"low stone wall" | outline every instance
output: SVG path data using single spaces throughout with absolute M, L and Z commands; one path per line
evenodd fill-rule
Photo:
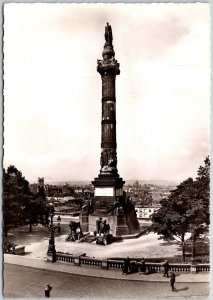
M 106 269 L 122 270 L 124 262 L 121 260 L 110 259 L 104 260 L 88 257 L 83 255 L 77 257 L 71 254 L 67 253 L 56 252 L 56 261 L 66 263 L 72 263 L 79 266 L 83 266 L 100 267 Z M 195 265 L 187 264 L 171 263 L 170 266 L 170 270 L 177 272 L 189 273 L 208 272 L 210 271 L 210 264 L 193 264 Z M 163 269 L 162 263 L 156 263 L 146 262 L 146 268 L 149 273 L 156 273 L 158 272 L 163 273 L 164 267 Z M 132 260 L 130 265 L 134 266 L 134 271 L 139 271 L 140 269 L 140 262 L 139 262 Z
M 25 254 L 25 246 L 15 246 L 14 253 L 12 254 L 19 255 Z

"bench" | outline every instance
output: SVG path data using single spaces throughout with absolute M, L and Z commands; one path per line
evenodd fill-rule
M 14 254 L 16 255 L 20 255 L 25 253 L 25 246 L 15 246 Z

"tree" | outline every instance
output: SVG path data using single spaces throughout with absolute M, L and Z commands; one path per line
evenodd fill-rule
M 185 251 L 186 235 L 189 230 L 189 224 L 186 215 L 188 209 L 187 204 L 190 198 L 193 191 L 194 182 L 191 177 L 180 184 L 176 189 L 172 191 L 170 196 L 166 199 L 161 200 L 160 205 L 161 203 L 161 208 L 155 212 L 152 216 L 152 224 L 151 229 L 159 235 L 163 240 L 169 241 L 176 240 L 182 247 L 182 253 L 183 261 L 185 261 Z
M 12 165 L 7 168 L 7 171 L 3 170 L 3 213 L 4 233 L 7 237 L 8 225 L 14 225 L 25 224 L 28 219 L 29 227 L 29 231 L 33 230 L 32 229 L 32 224 L 37 225 L 40 217 L 41 216 L 46 214 L 45 195 L 40 192 L 35 195 L 31 193 L 29 186 L 29 182 L 23 177 L 21 172 L 14 166 Z
M 45 203 L 44 198 L 37 194 L 38 195 L 32 195 L 30 201 L 26 201 L 24 205 L 23 216 L 25 222 L 29 224 L 29 232 L 33 231 L 32 230 L 32 225 L 37 226 L 39 222 L 40 223 L 44 224 L 43 216 L 46 220 L 48 218 L 47 213 L 47 208 Z
M 204 161 L 204 166 L 200 166 L 197 173 L 198 175 L 195 181 L 195 195 L 193 199 L 192 197 L 191 205 L 189 209 L 190 223 L 190 228 L 192 244 L 192 257 L 193 262 L 195 261 L 196 251 L 195 243 L 198 239 L 202 238 L 205 233 L 209 231 L 210 216 L 210 212 L 209 208 L 210 202 L 210 160 L 208 155 Z
M 196 194 L 197 200 L 198 201 L 200 201 L 200 204 L 202 208 L 203 214 L 203 220 L 207 226 L 210 222 L 210 213 L 209 209 L 210 201 L 210 159 L 208 155 L 204 161 L 205 166 L 200 166 L 197 173 L 198 175 L 195 182 L 196 186 L 197 196 Z
M 30 193 L 29 184 L 27 180 L 22 176 L 22 173 L 14 166 L 12 165 L 7 168 L 7 172 L 3 168 L 3 216 L 4 232 L 6 237 L 7 235 L 8 225 L 17 225 L 22 223 L 22 219 L 24 208 L 24 203 L 29 202 L 31 197 Z
M 203 234 L 208 230 L 209 222 L 209 201 L 210 193 L 209 189 L 210 175 L 210 161 L 208 156 L 205 160 L 205 165 L 198 168 L 198 176 L 195 181 L 191 178 L 184 181 L 172 192 L 168 198 L 161 201 L 161 208 L 153 214 L 152 219 L 153 224 L 151 228 L 163 239 L 168 241 L 176 240 L 182 245 L 182 251 L 183 261 L 185 261 L 185 249 L 186 241 L 192 240 L 192 252 L 193 262 L 195 259 L 195 242 L 202 237 Z

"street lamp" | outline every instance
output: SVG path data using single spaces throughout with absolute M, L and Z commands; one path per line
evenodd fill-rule
M 54 210 L 54 206 L 51 206 L 49 209 L 49 215 L 50 219 L 49 232 L 50 232 L 49 239 L 49 244 L 47 254 L 48 256 L 52 256 L 52 261 L 53 263 L 56 262 L 56 256 L 55 241 L 54 236 L 55 226 L 53 224 Z
M 59 235 L 61 231 L 60 223 L 61 225 L 61 219 L 60 214 L 57 218 L 58 226 L 57 225 L 58 233 Z

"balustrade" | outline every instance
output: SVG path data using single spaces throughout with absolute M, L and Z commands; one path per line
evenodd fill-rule
M 72 254 L 58 253 L 57 251 L 56 256 L 56 261 L 66 262 L 70 263 L 74 262 L 74 256 L 70 255 Z
M 107 260 L 108 269 L 112 269 L 114 268 L 118 269 L 122 269 L 123 267 L 124 262 L 119 260 Z
M 62 262 L 70 263 L 74 263 L 74 259 L 78 259 L 80 265 L 99 267 L 100 267 L 108 269 L 116 269 L 121 270 L 123 267 L 124 261 L 122 260 L 116 260 L 110 259 L 106 260 L 102 260 L 94 258 L 82 256 L 78 257 L 73 256 L 72 254 L 56 252 L 56 260 Z M 187 273 L 192 271 L 191 266 L 191 264 L 178 264 L 170 263 L 170 270 L 174 271 L 175 272 L 187 272 Z M 162 265 L 163 264 L 159 263 L 146 262 L 147 269 L 150 273 L 157 272 L 161 272 L 162 270 Z M 196 267 L 196 273 L 201 272 L 209 272 L 210 270 L 210 264 L 197 264 Z M 139 271 L 140 269 L 140 262 L 135 262 L 137 265 Z
M 161 263 L 152 263 L 146 262 L 146 264 L 148 271 L 152 273 L 153 272 L 161 272 Z M 140 262 L 139 265 L 140 267 Z
M 191 265 L 189 264 L 170 264 L 170 270 L 174 271 L 175 272 L 190 272 L 191 270 Z
M 208 264 L 199 264 L 197 265 L 196 266 L 196 270 L 197 274 L 199 272 L 209 272 L 210 270 L 210 265 Z
M 101 266 L 102 263 L 101 260 L 96 259 L 87 257 L 80 257 L 80 264 L 83 265 L 96 266 L 100 267 L 98 266 Z

